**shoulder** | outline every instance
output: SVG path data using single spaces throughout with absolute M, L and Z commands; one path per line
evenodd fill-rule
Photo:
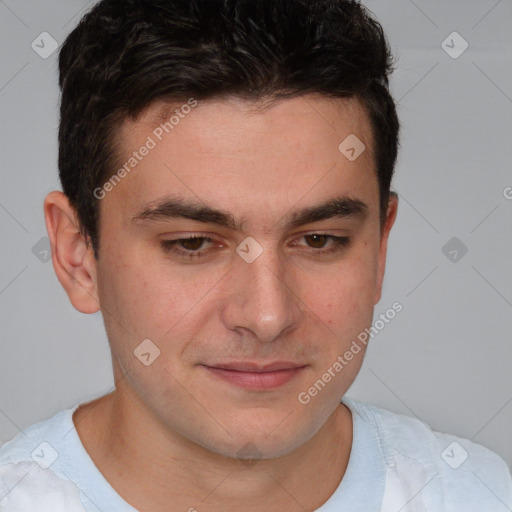
M 74 483 L 65 477 L 66 460 L 70 456 L 62 449 L 64 437 L 72 426 L 72 417 L 74 408 L 61 411 L 48 419 L 34 424 L 23 430 L 14 438 L 0 447 L 0 512 L 24 512 L 28 510 L 40 510 L 56 512 L 84 512 L 80 496 L 80 491 Z
M 12 439 L 4 444 L 0 448 L 0 465 L 11 462 L 15 463 L 28 460 L 36 462 L 39 460 L 42 464 L 49 463 L 51 458 L 59 454 L 53 452 L 58 450 L 56 446 L 60 444 L 67 431 L 73 427 L 72 418 L 72 414 L 76 407 L 60 411 L 51 417 L 33 424 L 21 431 Z
M 450 510 L 450 503 L 454 510 L 468 502 L 478 507 L 487 506 L 491 510 L 512 510 L 512 480 L 509 468 L 500 456 L 484 446 L 457 436 L 432 430 L 427 424 L 416 418 L 394 413 L 378 407 L 349 399 L 347 405 L 365 421 L 371 423 L 377 431 L 386 465 L 396 470 L 401 464 L 407 474 L 412 472 L 421 473 L 425 488 L 424 493 L 428 494 L 429 487 L 441 497 L 444 505 Z

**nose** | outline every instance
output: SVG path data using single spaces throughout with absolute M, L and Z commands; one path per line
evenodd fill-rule
M 225 291 L 221 314 L 225 326 L 230 329 L 254 338 L 261 343 L 270 343 L 278 339 L 285 333 L 297 327 L 303 313 L 300 306 L 301 302 L 293 285 L 292 269 L 276 251 L 265 249 L 261 255 L 251 263 L 247 262 L 236 253 L 229 276 L 224 283 Z

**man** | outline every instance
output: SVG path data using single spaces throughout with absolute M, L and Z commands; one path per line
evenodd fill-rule
M 63 192 L 48 193 L 44 206 L 55 272 L 75 308 L 84 313 L 102 312 L 112 354 L 116 391 L 32 426 L 0 450 L 0 511 L 242 511 L 511 511 L 512 488 L 509 470 L 499 456 L 474 443 L 431 430 L 422 422 L 344 398 L 361 366 L 372 327 L 373 308 L 381 296 L 388 237 L 397 213 L 397 197 L 389 191 L 397 153 L 399 124 L 387 84 L 392 60 L 380 25 L 355 1 L 262 1 L 103 0 L 90 11 L 67 39 L 60 52 L 61 121 L 59 136 L 59 168 Z M 390 319 L 403 308 L 398 301 L 388 309 Z

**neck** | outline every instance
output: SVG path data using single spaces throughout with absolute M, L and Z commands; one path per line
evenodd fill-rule
M 116 391 L 78 409 L 73 418 L 83 445 L 102 474 L 123 499 L 142 512 L 203 511 L 213 512 L 230 509 L 239 509 L 248 512 L 265 510 L 269 512 L 286 510 L 303 512 L 316 510 L 329 498 L 338 486 L 347 468 L 352 442 L 352 418 L 347 406 L 340 404 L 324 425 L 311 439 L 289 454 L 275 459 L 243 461 L 226 457 L 212 452 L 169 430 L 145 407 L 134 399 L 123 395 Z

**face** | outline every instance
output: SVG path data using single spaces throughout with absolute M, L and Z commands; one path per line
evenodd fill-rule
M 316 95 L 284 100 L 265 109 L 241 100 L 210 100 L 180 111 L 179 120 L 167 134 L 156 120 L 164 105 L 156 103 L 136 121 L 124 123 L 119 132 L 119 162 L 129 170 L 106 192 L 100 202 L 100 254 L 96 269 L 98 294 L 113 355 L 116 379 L 124 372 L 117 391 L 132 396 L 170 431 L 214 452 L 233 457 L 250 442 L 266 459 L 282 455 L 304 444 L 324 425 L 357 375 L 364 356 L 364 346 L 340 371 L 335 364 L 372 320 L 373 307 L 380 297 L 387 231 L 381 232 L 378 183 L 372 154 L 370 126 L 357 100 L 330 100 Z M 355 135 L 367 148 L 354 160 L 337 148 L 350 135 Z M 307 392 L 317 382 L 317 392 Z

